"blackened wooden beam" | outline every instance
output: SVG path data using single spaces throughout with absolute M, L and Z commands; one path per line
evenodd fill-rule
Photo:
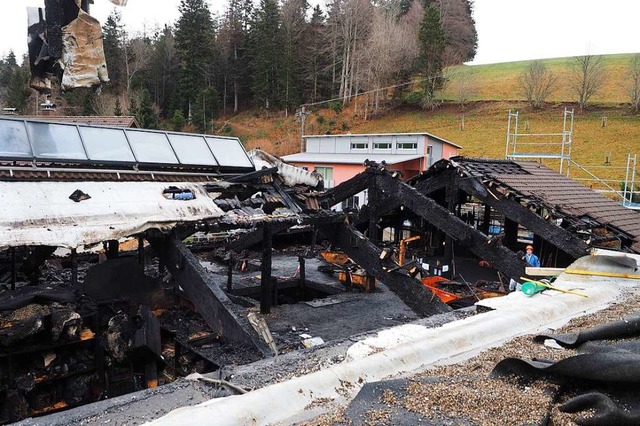
M 226 180 L 228 182 L 239 183 L 246 182 L 250 182 L 261 178 L 264 176 L 275 175 L 278 171 L 278 167 L 273 167 L 271 168 L 264 168 L 264 169 L 248 173 L 232 177 Z
M 365 190 L 369 187 L 377 172 L 371 169 L 366 169 L 365 171 L 327 191 L 319 197 L 320 203 L 325 207 L 329 208 Z
M 368 273 L 383 283 L 417 314 L 421 316 L 429 316 L 440 313 L 451 311 L 450 307 L 443 302 L 417 280 L 411 277 L 403 269 L 395 272 L 387 272 L 397 265 L 387 257 L 381 261 L 380 257 L 382 250 L 370 241 L 351 225 L 343 224 L 320 227 L 321 232 L 335 245 L 336 245 Z
M 276 222 L 271 222 L 269 225 L 272 231 L 273 236 L 288 229 L 295 225 L 312 225 L 338 223 L 344 221 L 345 215 L 341 213 L 330 212 L 332 214 L 326 214 L 320 213 L 316 214 L 302 215 L 292 220 L 288 220 Z M 263 240 L 263 232 L 262 227 L 257 227 L 243 234 L 238 238 L 227 243 L 226 248 L 238 252 L 258 244 Z
M 508 198 L 496 191 L 492 191 L 480 182 L 474 179 L 459 179 L 459 188 L 476 197 L 489 206 L 501 212 L 508 218 L 522 225 L 529 230 L 573 257 L 578 258 L 588 254 L 589 248 L 587 243 L 570 232 L 549 222 L 516 201 Z
M 405 183 L 386 175 L 378 175 L 378 185 L 386 193 L 393 194 L 400 199 L 405 208 L 420 216 L 470 250 L 480 258 L 489 262 L 508 278 L 518 278 L 524 274 L 525 266 L 515 253 L 499 244 L 490 243 L 489 237 L 473 228 L 431 199 Z
M 436 191 L 447 187 L 450 183 L 454 177 L 455 171 L 451 169 L 432 176 L 419 181 L 415 184 L 415 188 L 420 192 L 426 195 Z
M 237 307 L 227 296 L 216 281 L 216 277 L 205 270 L 195 255 L 179 240 L 174 237 L 162 235 L 158 233 L 150 233 L 148 239 L 161 261 L 169 270 L 173 277 L 213 331 L 219 334 L 226 340 L 252 346 L 265 356 L 272 356 L 273 352 L 252 327 L 247 318 L 240 314 Z
M 262 241 L 261 275 L 261 291 L 260 310 L 262 314 L 269 314 L 271 309 L 272 291 L 272 282 L 271 278 L 272 268 L 272 231 L 266 223 L 262 229 L 263 236 Z

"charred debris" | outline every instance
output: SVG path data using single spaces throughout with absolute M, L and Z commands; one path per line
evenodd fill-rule
M 535 245 L 545 266 L 564 266 L 596 245 L 638 252 L 638 218 L 537 164 L 455 158 L 442 161 L 409 183 L 383 164 L 370 163 L 364 172 L 332 189 L 324 190 L 319 175 L 297 169 L 259 150 L 248 155 L 233 141 L 237 156 L 229 160 L 218 154 L 215 166 L 187 163 L 179 139 L 187 136 L 204 147 L 204 136 L 147 132 L 168 138 L 178 161 L 141 163 L 142 151 L 135 153 L 135 163 L 44 157 L 40 153 L 2 158 L 0 185 L 7 196 L 1 219 L 0 292 L 0 420 L 4 423 L 41 415 L 164 384 L 193 373 L 210 373 L 225 365 L 250 363 L 259 359 L 321 343 L 348 332 L 361 333 L 389 325 L 383 318 L 404 322 L 472 305 L 476 299 L 503 295 L 508 280 L 526 274 L 520 251 L 526 243 Z M 360 209 L 334 208 L 364 190 L 369 202 Z M 559 204 L 554 198 L 562 188 L 580 197 L 575 204 Z M 307 313 L 333 305 L 330 317 Z M 352 312 L 352 300 L 362 305 L 362 311 Z M 19 153 L 18 137 L 10 148 Z

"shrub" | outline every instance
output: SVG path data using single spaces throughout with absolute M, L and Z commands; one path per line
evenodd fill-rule
M 422 92 L 418 91 L 412 91 L 414 92 L 407 93 L 403 98 L 403 102 L 408 105 L 415 106 L 420 106 L 421 104 L 422 99 L 423 95 Z
M 342 111 L 343 107 L 343 106 L 342 102 L 338 101 L 333 101 L 329 103 L 329 108 L 337 114 L 338 114 Z

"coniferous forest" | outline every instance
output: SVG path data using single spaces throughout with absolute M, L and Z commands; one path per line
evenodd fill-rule
M 443 86 L 442 69 L 471 60 L 476 53 L 477 35 L 472 15 L 472 0 L 331 0 L 323 7 L 311 7 L 306 0 L 229 0 L 225 10 L 219 16 L 212 14 L 205 0 L 181 0 L 178 19 L 173 25 L 137 33 L 123 26 L 119 12 L 115 9 L 103 24 L 104 47 L 110 81 L 99 94 L 84 89 L 65 93 L 53 92 L 52 101 L 67 115 L 135 115 L 141 127 L 182 130 L 187 126 L 199 132 L 212 132 L 214 118 L 251 109 L 267 114 L 278 111 L 293 115 L 302 105 L 331 100 L 336 109 L 349 102 L 356 94 L 375 93 L 372 102 L 376 108 L 389 96 L 377 96 L 379 89 L 393 87 L 392 96 L 400 96 L 410 87 L 405 83 L 419 79 L 422 106 L 431 107 L 436 92 Z M 19 60 L 11 53 L 0 60 L 0 104 L 25 114 L 34 113 L 40 100 L 28 86 L 29 74 L 28 60 Z

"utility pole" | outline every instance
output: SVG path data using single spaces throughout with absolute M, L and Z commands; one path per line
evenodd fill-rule
M 305 130 L 306 119 L 310 112 L 306 110 L 306 105 L 302 105 L 300 109 L 300 110 L 297 111 L 295 115 L 300 118 L 301 124 L 301 147 L 300 152 L 305 152 L 304 140 Z

